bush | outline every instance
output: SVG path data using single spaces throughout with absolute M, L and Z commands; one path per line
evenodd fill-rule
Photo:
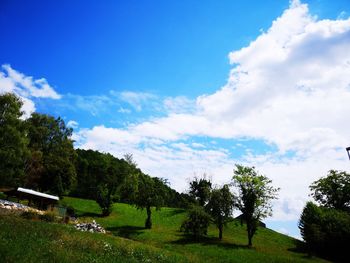
M 26 211 L 22 213 L 21 216 L 22 218 L 34 220 L 38 220 L 39 218 L 39 214 L 33 211 Z
M 97 188 L 97 192 L 96 201 L 101 208 L 103 217 L 104 216 L 108 216 L 112 211 L 112 202 L 110 192 L 107 185 L 101 185 Z
M 75 209 L 71 206 L 69 206 L 65 209 L 67 209 L 66 212 L 67 215 L 71 217 L 76 217 Z
M 2 192 L 0 192 L 0 199 L 5 199 L 8 197 Z
M 51 211 L 48 211 L 38 217 L 40 218 L 40 219 L 47 222 L 55 222 L 56 220 L 57 215 L 56 213 Z
M 194 238 L 196 239 L 207 234 L 207 230 L 210 222 L 210 217 L 201 206 L 193 206 L 190 210 L 187 218 L 182 224 L 180 230 L 182 232 L 193 235 Z
M 350 215 L 346 212 L 330 208 L 319 207 L 311 202 L 308 202 L 303 211 L 299 223 L 301 234 L 306 243 L 309 252 L 311 252 L 336 259 L 346 259 L 347 255 L 348 244 L 350 244 Z

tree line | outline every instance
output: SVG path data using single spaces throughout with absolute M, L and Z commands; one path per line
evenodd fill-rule
M 188 197 L 184 194 L 180 194 L 169 186 L 165 179 L 151 177 L 140 170 L 132 159 L 132 155 L 125 155 L 123 159 L 119 159 L 109 154 L 91 150 L 73 149 L 72 128 L 67 127 L 63 119 L 59 117 L 56 118 L 47 114 L 33 113 L 29 118 L 25 119 L 21 110 L 22 102 L 16 95 L 10 93 L 0 94 L 0 187 L 16 187 L 20 186 L 60 196 L 69 195 L 93 199 L 100 205 L 103 215 L 108 215 L 111 211 L 112 202 L 119 201 L 136 204 L 138 208 L 144 208 L 149 212 L 151 206 L 159 207 L 163 205 L 171 207 L 184 207 Z
M 272 181 L 265 176 L 261 174 L 253 167 L 244 166 L 240 165 L 236 165 L 232 179 L 231 184 L 225 184 L 220 187 L 213 187 L 211 181 L 205 178 L 196 178 L 190 182 L 190 186 L 189 193 L 194 201 L 192 206 L 189 210 L 187 219 L 183 223 L 180 230 L 191 235 L 196 239 L 206 235 L 208 227 L 212 222 L 217 228 L 220 241 L 223 237 L 223 230 L 225 225 L 229 222 L 233 221 L 232 214 L 235 209 L 241 211 L 241 222 L 246 224 L 248 242 L 248 246 L 251 247 L 253 238 L 258 228 L 260 221 L 268 216 L 272 215 L 272 210 L 271 201 L 277 198 L 277 193 L 279 189 L 272 186 Z
M 0 186 L 11 187 L 23 186 L 36 190 L 61 196 L 68 195 L 95 200 L 101 208 L 103 217 L 109 215 L 112 209 L 112 204 L 118 201 L 133 204 L 138 208 L 146 210 L 147 216 L 145 223 L 146 228 L 152 228 L 152 206 L 159 210 L 161 206 L 188 208 L 188 217 L 184 222 L 181 227 L 185 232 L 193 234 L 196 238 L 206 234 L 208 225 L 213 222 L 219 229 L 219 238 L 222 238 L 224 225 L 231 219 L 234 207 L 242 212 L 242 219 L 247 223 L 248 244 L 252 246 L 252 238 L 257 229 L 258 221 L 268 216 L 271 212 L 270 200 L 276 198 L 277 189 L 272 187 L 269 179 L 256 171 L 254 167 L 246 167 L 237 165 L 231 185 L 225 185 L 220 188 L 212 187 L 212 183 L 204 178 L 195 180 L 190 183 L 189 193 L 179 193 L 170 187 L 166 179 L 148 176 L 138 168 L 131 155 L 127 153 L 121 160 L 110 154 L 92 150 L 74 149 L 72 137 L 72 128 L 67 127 L 63 119 L 44 114 L 34 113 L 27 119 L 23 120 L 22 101 L 14 94 L 7 93 L 0 96 Z M 232 187 L 236 187 L 237 193 L 230 192 Z

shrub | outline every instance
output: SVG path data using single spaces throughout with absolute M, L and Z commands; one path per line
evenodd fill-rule
M 40 218 L 40 219 L 47 222 L 55 222 L 56 220 L 57 215 L 56 213 L 51 211 L 48 211 L 38 217 Z
M 38 220 L 39 218 L 39 214 L 33 211 L 26 211 L 22 213 L 21 216 L 22 218 L 29 219 L 34 220 L 32 219 Z
M 207 230 L 210 222 L 210 217 L 201 206 L 193 206 L 189 211 L 187 219 L 183 222 L 181 226 L 180 231 L 190 234 L 196 239 L 200 238 L 199 237 L 207 234 Z
M 346 212 L 330 208 L 319 207 L 311 202 L 308 202 L 303 211 L 299 223 L 301 234 L 306 243 L 309 252 L 311 252 L 337 259 L 346 259 L 347 255 L 347 248 L 350 243 L 350 215 Z
M 69 206 L 65 209 L 67 209 L 66 212 L 67 215 L 71 217 L 76 217 L 75 209 L 71 206 Z
M 2 192 L 0 192 L 0 199 L 6 199 L 7 196 Z

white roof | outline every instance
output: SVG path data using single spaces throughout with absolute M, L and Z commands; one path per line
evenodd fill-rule
M 60 197 L 56 196 L 47 194 L 39 192 L 29 189 L 18 187 L 17 191 L 26 193 L 38 196 L 44 197 L 50 199 L 57 200 L 58 202 L 59 198 Z

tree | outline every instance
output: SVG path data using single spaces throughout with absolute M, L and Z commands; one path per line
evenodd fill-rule
M 75 163 L 76 155 L 71 138 L 72 133 L 72 129 L 67 127 L 64 122 L 60 117 L 56 118 L 45 114 L 33 113 L 30 118 L 26 120 L 29 143 L 28 147 L 31 152 L 26 169 L 26 173 L 28 174 L 30 180 L 26 182 L 31 185 L 37 185 L 37 188 L 41 191 L 46 191 L 60 195 L 70 192 L 68 191 L 74 186 L 76 179 Z
M 145 223 L 145 228 L 150 229 L 152 228 L 152 223 L 151 216 L 152 212 L 151 207 L 156 207 L 157 210 L 161 210 L 160 209 L 164 202 L 163 202 L 166 197 L 165 195 L 164 188 L 165 183 L 163 179 L 159 178 L 153 178 L 147 175 L 140 173 L 138 179 L 138 185 L 136 194 L 134 202 L 137 208 L 142 209 L 146 209 L 147 217 Z
M 211 181 L 206 179 L 204 175 L 204 177 L 199 179 L 198 178 L 194 178 L 194 180 L 190 182 L 190 189 L 189 193 L 192 197 L 200 206 L 204 207 L 206 203 L 209 199 L 212 186 L 212 185 Z
M 344 171 L 330 170 L 327 176 L 320 179 L 314 182 L 309 188 L 313 191 L 312 195 L 317 202 L 326 207 L 333 208 L 345 211 L 350 211 L 350 175 Z
M 207 234 L 207 230 L 210 223 L 210 215 L 205 211 L 203 207 L 197 205 L 193 205 L 191 209 L 188 212 L 187 218 L 185 219 L 180 228 L 180 231 L 190 234 L 197 240 L 202 236 L 203 236 Z
M 333 258 L 340 262 L 346 262 L 348 259 L 348 246 L 350 242 L 350 215 L 346 212 L 332 208 L 323 207 L 319 207 L 311 202 L 308 202 L 304 208 L 299 221 L 299 229 L 309 252 Z
M 272 181 L 265 176 L 258 173 L 254 167 L 248 167 L 240 165 L 236 165 L 236 169 L 234 170 L 233 185 L 236 189 L 238 193 L 236 196 L 234 204 L 242 212 L 242 216 L 247 225 L 248 245 L 252 247 L 252 239 L 257 229 L 258 221 L 272 214 L 272 208 L 270 202 L 272 199 L 276 199 L 279 188 L 275 188 L 271 185 Z
M 16 95 L 8 93 L 0 95 L 0 182 L 1 186 L 9 187 L 10 186 L 18 186 L 23 183 L 25 162 L 28 154 L 27 146 L 28 142 L 25 133 L 25 127 L 23 122 L 21 119 L 23 112 L 21 111 L 22 101 Z
M 210 198 L 208 203 L 206 207 L 206 210 L 211 217 L 212 222 L 218 227 L 219 233 L 219 238 L 221 241 L 223 234 L 223 228 L 226 223 L 230 220 L 233 210 L 234 198 L 232 193 L 231 193 L 228 185 L 225 185 L 221 188 L 212 190 Z
M 77 180 L 77 184 L 73 194 L 81 197 L 94 199 L 98 203 L 101 208 L 103 217 L 110 214 L 112 209 L 112 204 L 117 200 L 120 189 L 125 184 L 126 180 L 125 178 L 129 175 L 129 165 L 125 160 L 121 160 L 111 155 L 112 154 L 101 153 L 97 151 L 89 150 L 84 150 L 78 149 L 77 152 L 78 157 L 76 162 Z

